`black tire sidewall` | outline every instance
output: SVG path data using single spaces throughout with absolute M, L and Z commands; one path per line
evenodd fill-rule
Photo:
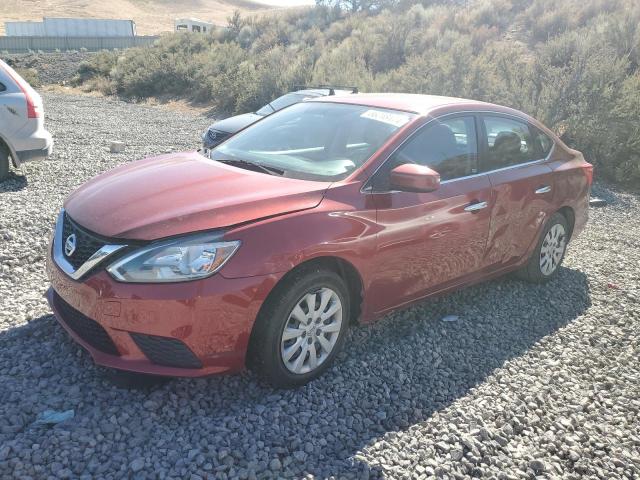
M 4 147 L 0 145 L 0 181 L 4 181 L 9 177 L 10 165 L 10 158 L 8 153 Z
M 293 387 L 303 385 L 319 376 L 330 367 L 344 343 L 350 319 L 350 299 L 347 287 L 343 279 L 334 272 L 320 269 L 315 269 L 296 273 L 282 282 L 270 296 L 258 317 L 253 335 L 249 353 L 252 358 L 250 366 L 255 369 L 273 385 L 279 387 Z M 293 308 L 305 294 L 323 287 L 328 287 L 337 293 L 342 303 L 343 315 L 342 323 L 337 342 L 326 360 L 314 371 L 303 374 L 294 374 L 287 369 L 282 360 L 280 352 L 282 332 Z

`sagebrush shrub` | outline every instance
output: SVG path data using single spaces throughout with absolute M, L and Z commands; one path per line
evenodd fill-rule
M 481 0 L 473 2 L 401 0 L 382 3 L 394 8 L 348 14 L 333 8 L 317 7 L 261 17 L 231 17 L 230 28 L 203 35 L 180 33 L 164 35 L 155 45 L 118 52 L 101 52 L 82 65 L 76 80 L 87 87 L 132 98 L 172 95 L 213 103 L 220 112 L 235 113 L 254 110 L 298 84 L 328 83 L 358 86 L 363 91 L 396 91 L 469 97 L 511 106 L 532 114 L 562 135 L 569 145 L 582 150 L 589 161 L 596 163 L 598 175 L 633 186 L 640 187 L 640 79 L 640 2 L 633 0 Z

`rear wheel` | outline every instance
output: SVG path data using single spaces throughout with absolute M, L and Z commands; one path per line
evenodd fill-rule
M 346 284 L 340 276 L 331 271 L 316 268 L 302 270 L 294 274 L 277 287 L 265 304 L 256 322 L 252 336 L 249 354 L 249 366 L 275 386 L 282 387 L 293 387 L 305 384 L 321 375 L 330 366 L 343 344 L 350 317 L 350 299 Z
M 522 269 L 517 272 L 519 277 L 525 280 L 535 283 L 542 283 L 547 281 L 555 276 L 564 258 L 569 237 L 569 226 L 565 217 L 559 213 L 555 213 L 549 219 L 544 229 L 537 245 L 527 263 Z
M 9 176 L 10 166 L 10 158 L 8 149 L 0 143 L 0 181 L 4 180 Z

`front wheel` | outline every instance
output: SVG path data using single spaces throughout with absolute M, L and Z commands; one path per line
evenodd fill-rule
M 527 263 L 517 272 L 519 277 L 525 280 L 535 283 L 543 283 L 549 280 L 555 276 L 564 258 L 569 237 L 569 226 L 565 217 L 559 213 L 555 213 L 549 219 L 544 229 L 537 245 Z
M 343 344 L 350 317 L 350 299 L 347 287 L 343 279 L 333 271 L 317 269 L 304 269 L 294 273 L 280 284 L 268 299 L 258 317 L 250 343 L 249 358 L 249 365 L 276 387 L 293 387 L 303 385 L 318 377 L 330 366 Z

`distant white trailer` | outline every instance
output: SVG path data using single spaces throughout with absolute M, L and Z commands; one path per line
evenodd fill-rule
M 37 36 L 60 37 L 132 37 L 136 35 L 135 22 L 131 20 L 105 19 L 81 18 L 51 18 L 45 17 L 42 22 L 19 21 L 13 22 L 5 22 L 5 31 L 7 36 Z
M 174 20 L 175 31 L 182 32 L 187 32 L 206 33 L 212 31 L 215 27 L 213 23 L 203 21 L 198 19 L 192 18 L 179 18 Z

